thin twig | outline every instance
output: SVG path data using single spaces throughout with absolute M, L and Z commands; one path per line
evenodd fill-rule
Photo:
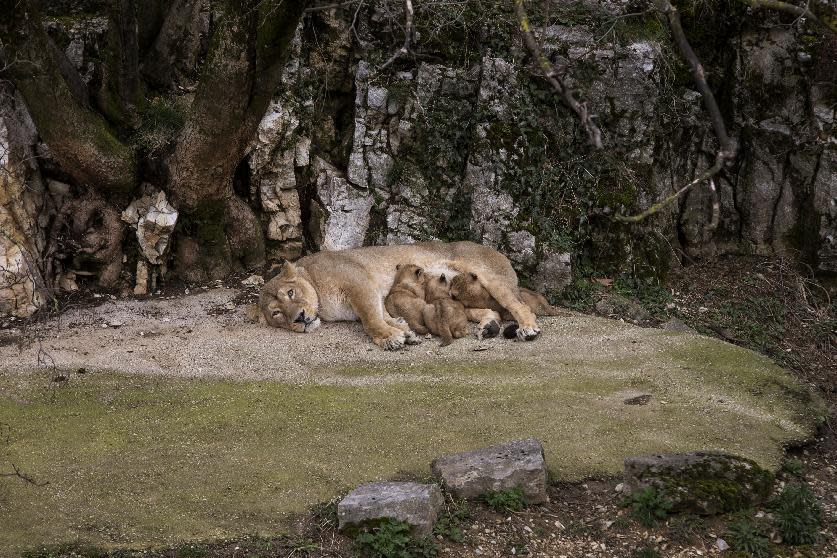
M 414 12 L 412 0 L 404 0 L 405 34 L 404 44 L 382 65 L 378 68 L 377 73 L 381 72 L 402 56 L 405 56 L 411 52 L 415 34 L 414 21 Z
M 636 215 L 628 216 L 617 214 L 613 217 L 617 221 L 627 223 L 635 223 L 641 221 L 665 208 L 694 186 L 715 176 L 723 167 L 725 160 L 723 152 L 719 152 L 716 156 L 714 164 L 703 173 L 674 193 L 663 200 L 653 205 L 646 210 Z
M 812 12 L 808 8 L 808 6 L 802 7 L 779 0 L 738 0 L 742 3 L 755 10 L 765 8 L 788 13 L 800 18 L 806 18 L 816 23 L 825 29 L 833 33 L 837 34 L 837 30 L 819 18 Z
M 0 477 L 14 477 L 19 478 L 35 486 L 40 487 L 50 484 L 49 481 L 38 482 L 30 476 L 22 472 L 15 464 L 11 464 L 14 471 L 13 473 L 0 473 Z
M 515 10 L 523 40 L 547 80 L 555 91 L 559 94 L 566 105 L 575 112 L 586 131 L 593 146 L 599 150 L 603 147 L 600 130 L 589 111 L 586 103 L 579 102 L 545 55 L 532 32 L 530 23 L 522 0 L 514 0 Z

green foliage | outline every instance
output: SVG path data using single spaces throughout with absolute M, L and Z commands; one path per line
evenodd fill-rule
M 632 558 L 661 558 L 661 554 L 652 546 L 645 546 L 640 548 L 636 549 L 632 555 Z
M 187 544 L 182 546 L 175 550 L 175 554 L 176 558 L 202 558 L 208 555 L 208 553 L 206 549 L 202 547 L 189 544 Z
M 813 544 L 817 541 L 822 519 L 822 507 L 806 484 L 798 483 L 788 483 L 774 502 L 774 522 L 782 536 L 784 542 L 791 545 Z
M 622 502 L 623 507 L 631 507 L 631 515 L 639 522 L 643 525 L 650 528 L 656 525 L 660 520 L 664 520 L 668 515 L 673 505 L 671 501 L 665 496 L 664 492 L 653 487 L 649 487 L 642 491 L 634 493 Z
M 359 533 L 355 540 L 355 546 L 362 555 L 371 558 L 434 558 L 438 555 L 435 544 L 430 537 L 417 538 L 412 535 L 410 527 L 407 523 L 396 521 L 386 520 L 370 531 Z
M 496 512 L 506 512 L 519 511 L 525 508 L 526 504 L 523 497 L 523 491 L 519 488 L 499 491 L 491 491 L 483 495 L 482 499 L 489 508 Z
M 699 516 L 692 514 L 682 514 L 674 517 L 668 522 L 669 536 L 672 540 L 685 544 L 689 544 L 697 537 L 706 531 L 708 527 L 705 520 Z
M 623 275 L 617 278 L 613 286 L 614 291 L 622 296 L 637 299 L 644 308 L 653 314 L 658 315 L 665 314 L 665 308 L 666 304 L 672 301 L 673 297 L 670 292 L 661 285 L 658 281 L 653 279 L 644 281 L 637 278 Z
M 146 103 L 141 108 L 139 113 L 140 124 L 133 138 L 133 143 L 139 147 L 149 152 L 158 151 L 168 146 L 186 122 L 186 110 L 176 100 L 163 97 L 157 97 Z
M 726 535 L 726 539 L 732 549 L 751 558 L 768 558 L 771 556 L 769 539 L 765 536 L 764 526 L 759 523 L 752 518 L 750 513 L 745 513 L 738 516 L 734 521 L 729 524 Z
M 789 458 L 784 460 L 781 466 L 781 472 L 787 475 L 799 477 L 803 476 L 804 470 L 804 465 L 799 459 Z
M 464 534 L 462 528 L 462 523 L 468 520 L 471 516 L 471 512 L 467 504 L 463 504 L 447 512 L 440 517 L 434 527 L 434 534 L 458 543 L 464 542 Z

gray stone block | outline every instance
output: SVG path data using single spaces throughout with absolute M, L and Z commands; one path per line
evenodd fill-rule
M 443 505 L 443 498 L 440 488 L 434 484 L 423 484 L 408 482 L 382 482 L 360 486 L 348 494 L 338 505 L 338 527 L 340 531 L 354 531 L 366 525 L 372 525 L 385 519 L 390 519 L 409 523 L 418 535 L 430 535 Z
M 442 480 L 448 490 L 456 496 L 464 498 L 475 498 L 488 492 L 521 488 L 526 503 L 535 504 L 549 501 L 546 489 L 547 472 L 541 443 L 533 437 L 468 452 L 443 456 L 433 461 L 431 468 L 433 475 Z

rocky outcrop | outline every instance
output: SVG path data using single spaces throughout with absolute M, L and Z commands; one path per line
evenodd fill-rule
M 40 266 L 45 249 L 44 221 L 42 217 L 48 196 L 35 159 L 37 136 L 34 125 L 19 96 L 15 96 L 11 89 L 0 83 L 0 316 L 28 317 L 44 304 L 45 284 Z

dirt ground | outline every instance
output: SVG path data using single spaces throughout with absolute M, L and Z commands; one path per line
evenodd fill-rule
M 621 365 L 647 359 L 649 340 L 665 345 L 680 337 L 651 328 L 675 317 L 698 331 L 767 354 L 819 390 L 831 408 L 829 418 L 810 445 L 789 447 L 788 459 L 798 464 L 779 474 L 780 483 L 806 481 L 824 507 L 824 521 L 819 544 L 806 547 L 773 546 L 780 556 L 837 556 L 834 535 L 837 524 L 837 436 L 832 428 L 835 388 L 835 308 L 826 291 L 797 271 L 776 261 L 738 259 L 690 266 L 664 289 L 650 289 L 600 280 L 569 302 L 577 309 L 606 314 L 611 320 L 576 315 L 559 326 L 547 321 L 545 338 L 533 344 L 468 340 L 442 350 L 432 340 L 406 353 L 384 353 L 364 342 L 360 328 L 352 325 L 327 325 L 320 333 L 315 352 L 285 334 L 242 323 L 243 305 L 252 300 L 252 292 L 242 288 L 214 289 L 193 288 L 186 300 L 182 291 L 170 291 L 146 302 L 80 299 L 64 316 L 62 327 L 36 324 L 18 331 L 15 323 L 5 324 L 0 351 L 7 376 L 22 373 L 21 362 L 41 362 L 61 383 L 81 368 L 98 371 L 120 370 L 142 375 L 215 378 L 231 376 L 241 381 L 261 380 L 352 387 L 409 382 L 435 384 L 463 371 L 422 369 L 421 364 L 443 358 L 486 368 L 492 362 L 526 362 L 545 371 L 555 367 L 553 359 L 530 356 L 531 346 L 575 364 L 596 355 Z M 463 504 L 449 501 L 449 509 L 456 518 L 454 532 L 439 533 L 436 542 L 440 556 L 506 556 L 603 557 L 704 556 L 720 554 L 718 539 L 724 537 L 731 517 L 671 516 L 651 529 L 640 526 L 622 506 L 618 475 L 598 473 L 580 482 L 565 483 L 558 477 L 550 488 L 550 504 L 508 513 L 497 513 L 479 503 Z M 116 555 L 171 556 L 355 556 L 353 542 L 335 532 L 334 500 L 293 516 L 296 528 L 285 536 L 259 536 L 181 544 L 152 551 L 116 551 Z M 105 551 L 77 541 L 44 550 L 38 556 L 99 556 Z M 755 516 L 771 513 L 769 505 L 747 512 Z M 217 336 L 206 335 L 214 322 L 222 325 Z M 611 296 L 631 304 L 600 304 Z M 639 322 L 645 329 L 626 326 L 620 320 Z M 42 328 L 32 344 L 32 330 Z M 277 342 L 287 349 L 277 356 Z M 555 335 L 571 329 L 571 336 Z

